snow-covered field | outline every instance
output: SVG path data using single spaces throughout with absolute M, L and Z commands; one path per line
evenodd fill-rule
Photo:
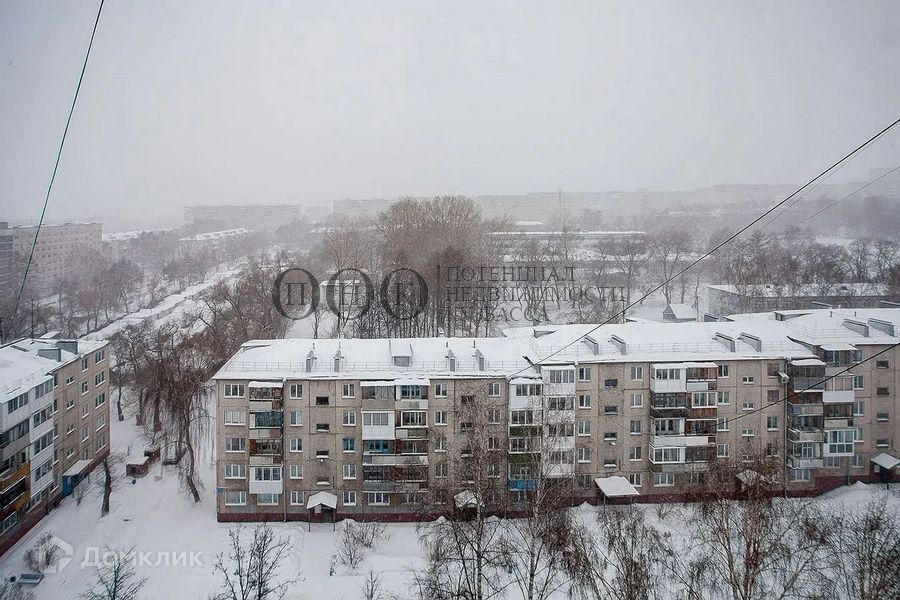
M 150 474 L 134 483 L 126 479 L 112 497 L 110 514 L 100 519 L 100 497 L 95 493 L 86 495 L 79 506 L 70 496 L 0 560 L 0 574 L 6 576 L 25 572 L 24 552 L 42 535 L 49 532 L 71 546 L 58 572 L 49 574 L 33 591 L 39 600 L 74 599 L 93 579 L 93 568 L 83 562 L 94 560 L 108 550 L 133 551 L 137 557 L 138 576 L 149 578 L 141 598 L 176 600 L 204 600 L 220 589 L 220 578 L 212 571 L 216 555 L 227 550 L 228 530 L 235 525 L 216 523 L 214 509 L 215 485 L 212 452 L 202 457 L 201 473 L 205 486 L 202 502 L 195 505 L 181 490 L 173 467 L 153 466 Z M 372 570 L 381 575 L 383 589 L 402 597 L 410 597 L 410 570 L 423 565 L 414 524 L 392 524 L 387 526 L 387 537 L 370 554 L 354 575 L 338 564 L 330 575 L 336 538 L 331 524 L 313 524 L 310 532 L 305 523 L 272 523 L 273 530 L 290 541 L 291 549 L 280 569 L 283 578 L 296 580 L 285 596 L 289 600 L 312 599 L 349 599 L 361 597 L 361 587 L 367 571 Z M 139 450 L 139 433 L 130 416 L 124 422 L 112 421 L 113 451 L 125 453 L 130 449 Z M 855 505 L 878 492 L 874 486 L 856 484 L 830 493 L 827 500 Z M 653 505 L 640 505 L 652 523 L 661 525 Z M 597 509 L 584 505 L 576 509 L 585 520 Z M 900 497 L 894 495 L 891 502 L 900 507 Z M 670 522 L 662 528 L 677 533 Z M 515 589 L 509 588 L 508 598 L 515 598 Z

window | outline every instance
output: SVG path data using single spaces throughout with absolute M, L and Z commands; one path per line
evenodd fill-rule
M 741 432 L 742 437 L 753 437 L 755 436 L 755 432 L 754 428 L 743 428 Z
M 100 433 L 97 437 L 95 444 L 95 451 L 99 451 L 103 449 L 106 445 L 106 437 L 104 433 Z
M 547 404 L 548 410 L 555 411 L 574 410 L 574 397 L 558 396 L 557 396 L 547 398 Z
M 591 367 L 578 367 L 578 381 L 591 381 Z
M 104 428 L 106 424 L 106 415 L 102 414 L 100 415 L 99 415 L 95 422 L 95 430 L 99 430 Z
M 385 427 L 391 425 L 391 419 L 392 413 L 386 412 L 363 412 L 363 426 L 376 426 Z
M 448 393 L 448 383 L 436 383 L 434 386 L 434 394 L 435 398 L 446 398 Z
M 876 395 L 889 395 L 890 393 L 889 388 L 887 387 L 877 387 L 876 390 Z
M 854 375 L 853 378 L 853 390 L 864 390 L 864 375 Z
M 553 384 L 566 383 L 574 383 L 574 370 L 566 369 L 555 369 L 549 371 L 549 383 Z
M 631 393 L 631 408 L 643 408 L 643 397 L 642 393 Z
M 604 414 L 607 415 L 617 415 L 618 413 L 618 406 L 616 405 L 604 405 Z
M 515 395 L 518 397 L 537 396 L 541 395 L 541 385 L 531 384 L 517 384 L 515 387 Z
M 746 401 L 742 403 L 742 410 L 749 411 L 753 410 L 756 404 L 752 401 Z
M 667 487 L 674 486 L 674 473 L 654 473 L 654 481 L 653 485 L 656 487 Z
M 447 440 L 446 436 L 442 435 L 435 436 L 434 447 L 434 452 L 446 452 L 446 446 Z
M 434 425 L 447 425 L 447 411 L 443 410 L 438 410 L 440 411 L 435 411 L 434 416 Z
M 630 473 L 627 475 L 627 479 L 632 486 L 637 487 L 642 487 L 642 473 Z
M 327 449 L 321 449 L 316 451 L 316 458 L 322 460 L 331 458 L 330 457 L 330 451 Z
M 791 481 L 810 481 L 811 477 L 811 473 L 810 469 L 790 469 L 790 477 Z
M 82 381 L 81 384 L 81 394 L 84 395 L 88 393 L 89 389 L 89 385 L 87 381 Z
M 344 491 L 342 494 L 342 504 L 345 506 L 355 506 L 357 502 L 357 493 L 354 491 Z
M 298 438 L 290 438 L 289 447 L 291 452 L 303 452 L 303 447 L 302 438 Z
M 578 422 L 578 436 L 590 436 L 591 432 L 591 422 L 584 420 Z
M 224 412 L 224 425 L 237 425 L 241 426 L 246 425 L 246 412 L 242 410 L 227 410 L 227 408 Z
M 290 384 L 289 390 L 289 394 L 290 398 L 295 399 L 302 398 L 303 394 L 303 384 L 295 383 L 297 384 Z
M 95 384 L 94 382 L 95 387 L 98 386 L 104 382 L 105 382 L 105 370 L 95 374 Z
M 282 477 L 281 467 L 259 466 L 253 468 L 253 481 L 281 481 Z
M 633 381 L 639 381 L 643 380 L 643 366 L 631 366 L 630 371 L 630 379 Z
M 889 413 L 887 412 L 879 412 L 877 413 L 876 414 L 876 421 L 881 422 L 887 422 L 890 420 L 889 417 Z
M 891 443 L 889 438 L 877 438 L 876 441 L 876 447 L 888 447 L 892 444 Z
M 854 439 L 854 443 L 860 443 L 864 442 L 864 437 L 863 428 L 855 428 Z
M 330 432 L 330 424 L 326 423 L 317 423 L 315 427 L 315 431 L 318 433 L 325 433 Z
M 262 494 L 257 494 L 257 506 L 268 506 L 277 505 L 279 502 L 280 494 L 266 493 Z
M 83 357 L 81 360 L 81 369 L 82 371 L 86 371 L 89 367 L 89 361 L 88 357 Z
M 500 438 L 497 436 L 490 436 L 488 439 L 488 451 L 499 451 L 501 448 Z
M 290 413 L 290 426 L 303 426 L 303 412 L 300 410 L 291 410 Z
M 317 396 L 315 400 L 315 405 L 318 406 L 328 406 L 329 404 L 329 397 L 327 396 Z
M 591 448 L 584 446 L 579 446 L 577 452 L 577 461 L 580 463 L 589 463 L 591 459 Z
M 502 421 L 502 412 L 500 408 L 490 408 L 488 414 L 488 420 L 490 424 L 500 424 Z
M 768 416 L 766 425 L 768 430 L 778 430 L 778 416 Z
M 578 405 L 579 409 L 591 409 L 591 394 L 580 394 L 578 397 Z
M 291 479 L 303 479 L 303 465 L 299 464 L 291 464 L 289 473 Z
M 229 398 L 244 398 L 244 389 L 245 389 L 243 384 L 224 384 L 224 397 Z
M 889 361 L 887 360 L 876 360 L 876 368 L 881 369 L 888 369 L 889 367 Z
M 58 379 L 58 374 L 54 373 L 53 376 L 53 387 L 56 388 L 59 386 Z
M 630 420 L 630 428 L 629 430 L 631 435 L 639 435 L 642 431 L 642 421 L 638 420 Z
M 446 478 L 448 475 L 448 467 L 447 463 L 442 462 L 435 465 L 435 478 Z
M 729 420 L 724 417 L 718 417 L 717 420 L 717 431 L 729 431 Z
M 777 377 L 779 372 L 779 367 L 778 363 L 767 363 L 766 367 L 767 377 Z
M 663 463 L 675 463 L 682 462 L 682 453 L 680 448 L 653 448 L 653 462 L 658 464 Z
M 681 370 L 677 369 L 656 369 L 653 374 L 654 379 L 661 380 L 681 380 Z
M 491 382 L 488 386 L 488 395 L 492 397 L 499 397 L 501 394 L 501 384 L 498 382 Z
M 851 466 L 855 468 L 859 468 L 864 466 L 863 462 L 862 457 L 863 456 L 858 453 L 857 453 L 853 455 L 852 459 Z
M 106 393 L 102 393 L 96 397 L 95 400 L 95 408 L 97 408 L 105 404 L 106 400 Z
M 356 451 L 355 437 L 344 437 L 342 440 L 342 451 L 348 453 Z
M 343 413 L 342 425 L 347 426 L 356 426 L 356 410 L 345 410 Z
M 642 460 L 642 446 L 634 446 L 629 449 L 629 461 L 638 461 Z
M 368 505 L 377 506 L 385 506 L 389 505 L 389 494 L 386 492 L 366 492 L 366 501 Z
M 393 356 L 393 362 L 394 366 L 403 367 L 410 367 L 411 357 L 407 356 Z
M 717 405 L 730 405 L 730 392 L 726 391 L 717 391 Z
M 717 444 L 717 457 L 722 458 L 726 458 L 730 456 L 730 449 L 729 444 L 725 443 L 721 444 Z
M 618 380 L 616 379 L 605 379 L 604 382 L 604 388 L 610 389 L 611 388 L 616 388 L 618 385 Z
M 241 506 L 246 505 L 246 492 L 238 490 L 236 491 L 227 490 L 225 493 L 225 506 Z
M 305 495 L 304 491 L 298 490 L 290 490 L 290 501 L 291 505 L 305 505 Z
M 730 375 L 730 369 L 729 365 L 718 365 L 717 369 L 718 373 L 717 373 L 719 378 L 728 378 Z
M 74 376 L 68 376 L 65 381 L 66 385 L 71 385 L 73 382 L 74 384 Z
M 532 411 L 528 410 L 515 410 L 510 412 L 510 424 L 515 425 L 529 425 L 534 423 L 534 415 Z
M 239 463 L 225 463 L 225 479 L 246 479 L 246 465 Z
M 342 389 L 342 398 L 351 398 L 355 397 L 355 388 L 354 384 L 343 384 Z
M 855 401 L 853 404 L 853 416 L 865 416 L 865 401 Z
M 246 452 L 246 439 L 243 437 L 227 437 L 225 440 L 225 452 Z
M 755 377 L 753 376 L 743 376 L 742 379 L 742 383 L 745 384 L 754 384 L 755 382 Z
M 691 408 L 714 408 L 717 404 L 716 392 L 692 392 L 691 397 Z
M 356 464 L 343 464 L 342 467 L 342 478 L 346 480 L 352 480 L 356 479 Z
M 767 398 L 767 402 L 772 403 L 778 402 L 780 399 L 780 395 L 778 389 L 770 389 L 766 391 Z
M 401 417 L 401 427 L 427 427 L 427 411 L 401 411 L 400 415 Z

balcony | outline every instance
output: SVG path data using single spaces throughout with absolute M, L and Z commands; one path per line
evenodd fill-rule
M 574 464 L 550 464 L 545 466 L 546 477 L 551 478 L 571 477 L 574 473 Z
M 414 455 L 388 454 L 364 452 L 363 457 L 363 464 L 377 466 L 426 466 L 429 464 L 427 455 Z
M 787 405 L 788 414 L 791 416 L 822 416 L 824 408 L 821 404 L 795 404 L 789 401 Z
M 423 398 L 424 399 L 406 399 L 396 400 L 393 407 L 398 410 L 428 410 L 428 400 Z
M 853 427 L 853 418 L 826 418 L 824 421 L 824 429 L 832 430 L 833 429 L 847 429 Z
M 665 435 L 657 435 L 652 438 L 651 445 L 651 453 L 654 447 L 660 447 L 683 448 L 689 447 L 704 446 L 716 443 L 716 435 L 693 435 L 667 434 Z
M 796 429 L 792 428 L 788 430 L 788 440 L 791 442 L 811 442 L 822 443 L 822 434 L 821 430 L 815 429 Z
M 825 391 L 825 381 L 823 381 L 824 376 L 822 377 L 798 377 L 791 380 L 792 391 L 804 393 Z
M 814 469 L 823 467 L 823 462 L 822 458 L 802 458 L 804 457 L 789 456 L 789 463 L 791 468 L 800 469 Z
M 283 404 L 281 400 L 250 400 L 248 404 L 249 410 L 251 413 L 256 412 L 269 412 L 277 410 L 282 410 Z
M 281 429 L 269 428 L 255 428 L 249 430 L 249 439 L 254 440 L 280 440 L 282 436 L 282 432 Z
M 537 480 L 531 475 L 510 475 L 508 479 L 508 489 L 511 491 L 532 491 L 536 489 L 537 485 Z
M 261 466 L 278 465 L 282 463 L 283 457 L 280 453 L 278 454 L 264 454 L 250 455 L 249 460 L 250 466 Z
M 15 469 L 7 469 L 0 474 L 0 497 L 8 491 L 15 485 L 24 479 L 26 479 L 30 473 L 30 463 L 26 463 Z
M 409 427 L 399 428 L 399 427 L 394 430 L 395 439 L 428 439 L 428 431 L 427 427 Z
M 249 492 L 252 494 L 279 494 L 283 493 L 283 482 L 281 479 L 277 480 L 257 480 L 251 479 L 249 483 Z
M 283 411 L 279 410 L 271 410 L 273 411 L 255 412 L 251 412 L 249 422 L 250 429 L 265 428 L 274 428 L 281 429 L 283 426 Z
M 822 401 L 826 404 L 847 403 L 851 403 L 855 402 L 855 392 L 852 390 L 826 390 L 822 394 Z

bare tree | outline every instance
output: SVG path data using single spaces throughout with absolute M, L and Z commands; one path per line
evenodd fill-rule
M 382 600 L 383 596 L 382 591 L 382 585 L 380 576 L 369 570 L 361 588 L 362 596 L 363 600 Z
M 697 558 L 708 565 L 710 585 L 705 586 L 706 597 L 719 597 L 735 600 L 763 600 L 815 596 L 823 591 L 824 524 L 816 518 L 808 502 L 775 497 L 774 490 L 781 480 L 781 468 L 774 459 L 745 452 L 745 460 L 733 463 L 718 461 L 711 464 L 705 480 L 698 489 L 698 497 L 702 498 L 688 521 L 690 534 L 696 546 Z
M 42 573 L 50 567 L 56 564 L 59 558 L 60 548 L 53 537 L 52 532 L 48 532 L 41 536 L 33 546 L 26 551 L 25 556 L 25 561 L 29 568 L 34 572 Z
M 133 546 L 129 551 L 125 552 L 107 550 L 104 554 L 103 563 L 95 569 L 95 582 L 78 597 L 82 600 L 137 600 L 139 592 L 147 582 L 147 578 L 137 578 L 132 558 L 134 549 Z
M 123 454 L 110 452 L 101 463 L 102 478 L 98 480 L 96 486 L 102 498 L 101 509 L 101 517 L 105 516 L 109 513 L 110 507 L 110 499 L 113 491 L 119 488 L 121 484 L 121 474 L 119 473 L 125 461 Z
M 0 587 L 0 600 L 35 600 L 35 597 L 33 593 L 22 588 L 18 582 L 12 581 L 10 577 L 6 577 Z
M 272 529 L 266 524 L 261 524 L 255 527 L 250 545 L 245 547 L 242 537 L 243 527 L 229 530 L 229 551 L 227 556 L 220 552 L 214 566 L 214 573 L 221 574 L 223 591 L 214 598 L 218 600 L 268 600 L 282 598 L 292 581 L 280 579 L 277 571 L 282 561 L 290 551 L 290 543 L 285 539 L 276 537 Z
M 900 512 L 888 505 L 888 494 L 882 494 L 861 505 L 853 507 L 842 506 L 832 511 L 826 511 L 821 516 L 825 525 L 825 534 L 830 552 L 828 563 L 834 575 L 828 579 L 832 585 L 832 597 L 847 598 L 851 600 L 883 600 L 900 598 Z

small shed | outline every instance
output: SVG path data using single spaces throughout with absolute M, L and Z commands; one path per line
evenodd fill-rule
M 311 523 L 314 519 L 314 515 L 320 516 L 320 520 L 324 520 L 324 515 L 329 514 L 331 517 L 331 521 L 334 525 L 337 502 L 337 496 L 327 491 L 322 491 L 311 495 L 307 500 L 307 508 L 310 512 L 309 525 L 309 529 L 311 529 Z
M 894 481 L 897 467 L 900 465 L 900 459 L 889 454 L 882 452 L 870 459 L 875 473 L 880 475 L 880 482 L 888 484 Z
M 673 303 L 666 306 L 662 314 L 663 320 L 667 322 L 690 322 L 697 321 L 697 314 L 694 308 L 686 304 L 677 304 Z

